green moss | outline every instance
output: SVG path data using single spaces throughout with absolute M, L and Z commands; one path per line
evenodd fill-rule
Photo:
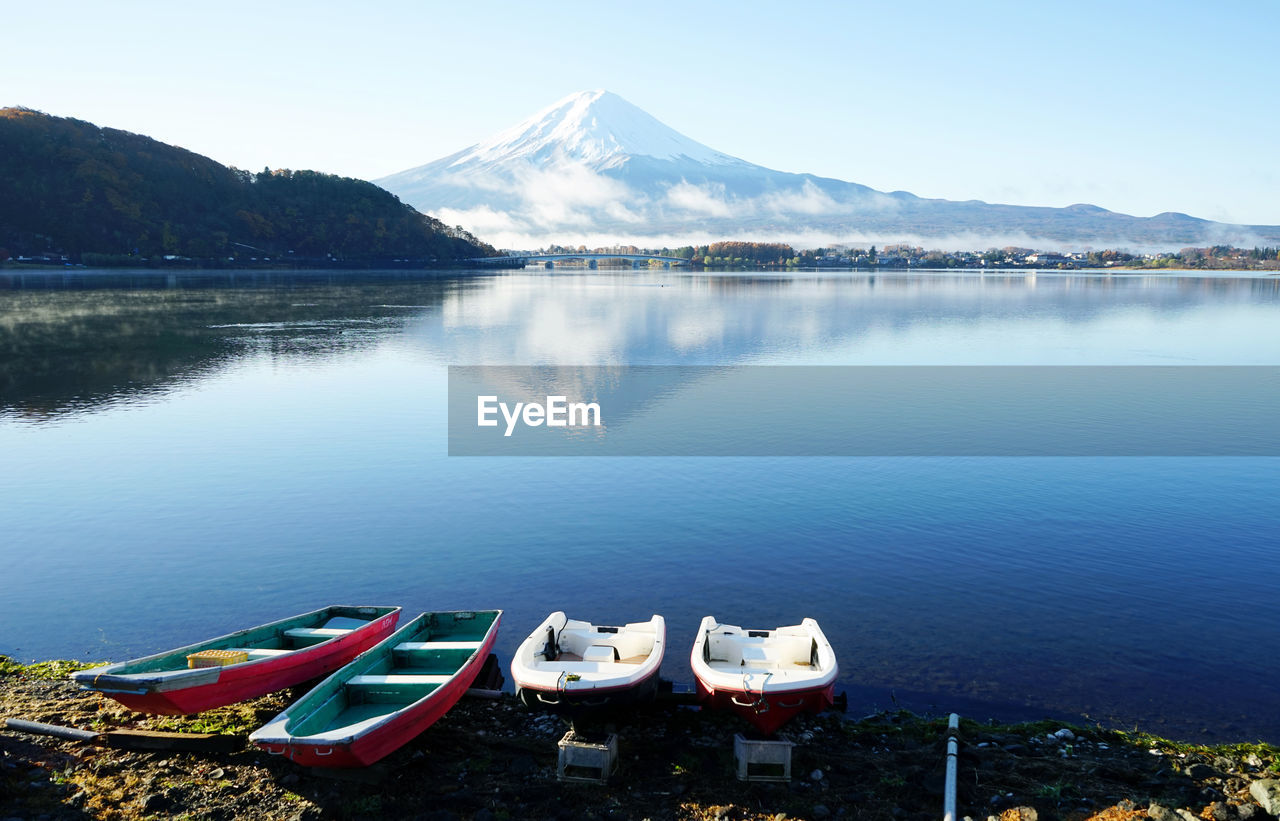
M 106 663 L 102 662 L 89 663 L 71 660 L 52 660 L 25 665 L 14 661 L 8 656 L 0 655 L 0 675 L 13 675 L 46 680 L 56 680 L 65 678 L 74 672 L 101 666 Z
M 263 724 L 258 716 L 256 708 L 245 704 L 237 704 L 187 716 L 158 716 L 151 720 L 153 729 L 165 731 L 241 735 L 246 735 Z
M 1103 740 L 1174 754 L 1197 756 L 1205 758 L 1220 757 L 1236 760 L 1245 760 L 1254 755 L 1261 763 L 1261 769 L 1280 775 L 1280 747 L 1262 742 L 1201 745 L 1169 739 L 1139 731 L 1103 731 L 1099 737 Z
M 347 815 L 352 816 L 376 816 L 382 813 L 382 797 L 377 795 L 370 795 L 348 801 L 344 805 Z

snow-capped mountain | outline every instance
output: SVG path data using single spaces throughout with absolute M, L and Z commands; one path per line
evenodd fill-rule
M 1016 244 L 1040 247 L 1095 245 L 1177 246 L 1230 241 L 1241 243 L 1280 240 L 1280 226 L 1231 226 L 1168 212 L 1146 220 L 1088 205 L 1048 208 L 923 199 L 906 192 L 883 193 L 852 182 L 772 170 L 725 154 L 686 137 L 615 94 L 598 90 L 575 93 L 480 143 L 433 162 L 374 181 L 415 208 L 464 227 L 498 246 L 516 248 L 542 247 L 550 243 L 595 245 L 622 242 L 670 244 L 725 239 L 780 240 L 815 244 L 913 241 L 956 248 Z
M 571 95 L 478 145 L 447 158 L 449 168 L 476 167 L 520 160 L 536 164 L 568 162 L 582 163 L 598 171 L 623 165 L 632 157 L 640 156 L 669 161 L 683 160 L 709 165 L 746 165 L 742 161 L 716 151 L 680 134 L 615 94 L 601 89 Z

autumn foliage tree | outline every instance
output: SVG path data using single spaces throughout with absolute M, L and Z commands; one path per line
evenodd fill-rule
M 785 265 L 787 260 L 796 255 L 791 246 L 779 243 L 746 242 L 742 241 L 723 241 L 709 244 L 705 253 L 705 257 L 749 260 L 761 264 L 778 264 Z

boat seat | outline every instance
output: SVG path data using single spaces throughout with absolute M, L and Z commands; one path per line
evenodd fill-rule
M 584 662 L 607 663 L 611 663 L 618 659 L 616 648 L 608 645 L 591 645 L 582 653 L 582 659 Z
M 366 674 L 351 677 L 346 683 L 356 685 L 384 685 L 407 684 L 443 684 L 449 681 L 452 677 L 451 675 L 423 674 Z
M 326 628 L 343 628 L 358 629 L 369 625 L 371 620 L 337 616 L 329 619 L 320 626 Z
M 285 649 L 263 648 L 227 648 L 232 651 L 243 652 L 247 653 L 249 660 L 262 659 L 291 654 L 295 650 Z
M 483 641 L 430 641 L 426 642 L 403 642 L 395 645 L 395 649 L 404 651 L 419 650 L 458 650 L 462 649 L 471 650 L 479 649 L 483 645 Z
M 298 639 L 328 639 L 338 637 L 353 632 L 353 628 L 293 628 L 283 631 L 286 637 Z

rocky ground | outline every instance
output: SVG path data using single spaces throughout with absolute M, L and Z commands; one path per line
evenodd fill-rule
M 527 712 L 510 696 L 495 700 L 469 698 L 412 743 L 370 770 L 335 774 L 309 771 L 250 747 L 224 754 L 126 751 L 0 729 L 0 819 L 161 818 L 224 819 L 415 818 L 464 821 L 509 819 L 937 819 L 942 815 L 946 720 L 903 713 L 878 714 L 855 720 L 834 713 L 794 722 L 780 734 L 795 743 L 791 783 L 747 783 L 736 780 L 732 736 L 747 729 L 738 719 L 685 707 L 655 707 L 616 723 L 620 768 L 607 785 L 556 782 L 557 742 L 568 728 L 556 718 Z M 1079 820 L 1266 821 L 1280 814 L 1280 749 L 1265 745 L 1191 746 L 1143 735 L 1049 723 L 997 725 L 963 721 L 959 769 L 959 814 L 983 821 Z M 136 714 L 101 696 L 78 691 L 65 677 L 71 666 L 55 662 L 23 668 L 0 657 L 0 715 L 96 730 L 129 728 L 246 734 L 288 704 L 288 692 L 183 719 Z

